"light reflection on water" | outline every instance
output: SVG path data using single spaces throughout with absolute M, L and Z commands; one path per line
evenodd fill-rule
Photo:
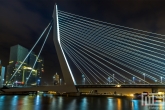
M 14 95 L 0 95 L 0 110 L 149 110 L 149 109 L 147 106 L 142 106 L 140 100 L 134 100 L 122 98 L 103 97 L 70 97 L 44 96 L 38 96 L 40 95 L 32 96 Z M 158 110 L 165 110 L 162 105 L 160 105 Z M 150 109 L 151 110 L 156 110 L 154 109 Z
M 84 96 L 81 100 L 80 106 L 80 110 L 87 110 L 88 102 L 87 98 L 85 97 Z

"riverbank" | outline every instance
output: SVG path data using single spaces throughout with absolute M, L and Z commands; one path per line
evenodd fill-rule
M 13 92 L 11 93 L 1 93 L 0 95 L 26 95 L 33 96 L 37 95 L 44 96 L 55 96 L 70 97 L 105 97 L 120 98 L 127 98 L 132 99 L 133 97 L 132 96 L 128 96 L 114 95 L 105 95 L 91 94 L 86 95 L 82 94 L 76 95 L 78 94 L 48 94 L 44 93 L 46 94 L 42 93 L 44 94 L 34 93 L 36 92 L 30 93 L 26 93 L 22 92 L 21 94 L 21 92 L 17 93 L 18 92 Z

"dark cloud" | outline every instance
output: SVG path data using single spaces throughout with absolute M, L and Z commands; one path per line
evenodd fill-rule
M 0 59 L 2 60 L 2 64 L 6 66 L 8 65 L 10 47 L 14 45 L 19 44 L 29 49 L 30 49 L 52 18 L 52 14 L 55 1 L 58 5 L 59 9 L 67 12 L 72 13 L 91 18 L 103 21 L 120 25 L 126 26 L 143 30 L 150 31 L 162 34 L 165 34 L 165 21 L 164 23 L 165 15 L 165 2 L 162 0 L 140 0 L 136 1 L 130 0 L 56 0 L 39 0 L 41 1 L 33 0 L 1 0 L 0 3 Z M 52 39 L 52 31 L 51 35 L 48 39 L 48 41 L 45 46 L 42 54 L 45 59 L 45 73 L 44 78 L 46 76 L 45 80 L 48 81 L 52 76 L 55 72 L 61 72 L 59 68 L 60 68 L 54 46 Z M 35 50 L 36 54 L 38 52 L 42 43 L 39 43 Z

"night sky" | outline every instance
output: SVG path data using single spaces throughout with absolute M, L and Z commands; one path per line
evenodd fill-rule
M 142 30 L 154 32 L 154 33 L 165 34 L 165 1 L 163 0 L 104 0 L 99 0 L 101 1 L 93 0 L 0 0 L 0 58 L 2 62 L 2 65 L 6 67 L 8 65 L 10 48 L 11 46 L 19 44 L 26 48 L 30 50 L 33 45 L 36 41 L 44 29 L 51 20 L 54 6 L 56 2 L 58 6 L 58 9 L 67 12 L 102 21 Z M 45 72 L 43 75 L 43 81 L 46 82 L 51 83 L 52 76 L 57 72 L 61 75 L 60 65 L 57 57 L 55 48 L 53 42 L 52 31 L 42 52 L 42 56 L 44 57 L 45 62 Z M 42 43 L 41 41 L 37 46 L 34 51 L 37 55 L 41 47 Z

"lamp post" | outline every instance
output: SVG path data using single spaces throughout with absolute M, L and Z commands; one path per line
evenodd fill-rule
M 110 84 L 110 75 L 108 78 L 108 84 Z
M 83 78 L 84 82 L 84 86 L 85 84 L 85 77 Z
M 25 85 L 27 86 L 28 77 L 27 79 L 26 77 L 26 84 Z
M 3 87 L 4 80 L 3 78 L 2 81 L 2 85 Z
M 134 76 L 133 78 L 133 83 L 135 83 L 134 79 L 136 78 Z
M 60 77 L 60 86 L 61 84 L 62 79 Z
M 125 85 L 125 81 L 124 79 L 124 83 Z
M 114 83 L 114 73 L 113 75 L 113 85 Z
M 17 82 L 19 81 L 16 81 L 16 88 L 17 86 Z
M 53 85 L 55 85 L 55 74 L 53 77 Z
M 82 84 L 84 84 L 84 78 L 85 78 L 84 74 L 82 74 Z
M 144 77 L 144 85 L 145 83 L 145 73 L 143 73 Z
M 161 84 L 162 82 L 162 77 L 160 77 L 161 79 Z
M 38 87 L 40 83 L 40 79 L 38 79 Z

